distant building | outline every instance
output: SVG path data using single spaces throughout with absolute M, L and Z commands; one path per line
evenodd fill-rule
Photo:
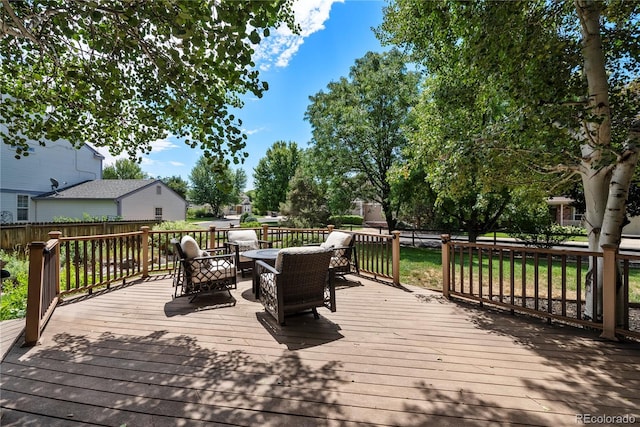
M 547 200 L 550 210 L 557 224 L 565 226 L 577 226 L 584 227 L 584 212 L 571 205 L 573 203 L 573 199 L 562 197 L 553 197 Z M 622 234 L 635 235 L 640 235 L 640 216 L 630 218 L 630 223 L 623 228 Z
M 147 220 L 168 221 L 185 220 L 186 214 L 187 202 L 178 194 L 160 180 L 154 179 L 128 179 L 123 180 L 98 180 L 85 182 L 62 190 L 56 190 L 33 198 L 36 208 L 36 222 L 49 222 L 58 217 L 68 217 L 81 218 L 85 214 L 95 217 L 120 218 L 124 220 Z
M 121 218 L 127 220 L 184 220 L 186 216 L 186 201 L 160 180 L 102 180 L 102 165 L 104 157 L 88 144 L 76 149 L 67 141 L 60 140 L 41 147 L 36 141 L 29 144 L 28 155 L 16 160 L 14 148 L 0 141 L 0 222 L 5 223 L 36 222 L 50 222 L 57 218 L 81 219 L 86 216 L 104 218 Z

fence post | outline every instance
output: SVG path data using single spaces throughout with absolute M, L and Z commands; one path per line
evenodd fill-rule
M 262 232 L 263 235 L 262 240 L 268 241 L 268 233 L 269 225 L 267 224 L 263 224 L 262 227 L 263 231 Z
M 209 232 L 208 245 L 205 247 L 213 249 L 219 247 L 217 246 L 216 231 L 216 226 L 214 225 L 210 225 L 209 228 Z
M 29 249 L 29 264 L 28 289 L 25 334 L 25 345 L 30 346 L 34 346 L 40 338 L 40 318 L 42 307 L 42 291 L 44 263 L 43 253 L 45 246 L 45 242 L 33 242 L 28 245 Z
M 447 234 L 442 234 L 441 237 L 442 244 L 441 249 L 443 286 L 443 296 L 447 299 L 449 299 L 450 281 L 450 247 L 451 237 Z
M 396 286 L 400 286 L 400 231 L 392 231 L 393 238 L 392 245 L 392 262 L 393 284 Z
M 145 278 L 149 276 L 149 235 L 150 227 L 146 226 L 142 226 L 141 231 L 143 232 L 142 237 L 142 277 Z
M 616 324 L 616 297 L 617 265 L 616 261 L 617 251 L 617 245 L 610 244 L 602 245 L 603 253 L 603 276 L 602 299 L 602 311 L 603 331 L 600 337 L 611 340 L 618 341 L 615 334 Z

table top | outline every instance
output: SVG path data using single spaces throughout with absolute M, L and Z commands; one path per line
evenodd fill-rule
M 268 249 L 260 249 L 245 251 L 241 253 L 243 257 L 259 260 L 275 260 L 280 249 L 276 248 L 270 248 Z

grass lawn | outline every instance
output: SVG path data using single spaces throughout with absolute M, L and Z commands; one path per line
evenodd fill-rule
M 438 291 L 442 291 L 442 275 L 441 252 L 435 249 L 422 248 L 402 247 L 400 259 L 400 281 L 404 284 L 408 284 Z M 630 302 L 640 303 L 640 269 L 632 268 L 629 275 L 630 289 Z M 577 272 L 574 264 L 567 263 L 565 272 L 568 298 L 575 298 L 576 284 L 577 280 L 576 276 Z M 552 262 L 551 272 L 554 296 L 559 296 L 561 292 L 560 285 L 562 281 L 563 272 L 560 262 Z M 527 285 L 527 295 L 533 295 L 534 271 L 534 264 L 533 259 L 527 259 L 525 266 L 525 273 Z M 546 295 L 547 266 L 546 259 L 539 259 L 539 284 L 540 288 L 539 295 Z M 522 270 L 521 260 L 517 260 L 514 264 L 514 275 L 516 294 L 521 286 Z M 507 292 L 509 287 L 509 260 L 505 258 L 503 282 Z M 488 260 L 483 258 L 483 284 L 486 289 L 488 285 Z M 498 287 L 497 267 L 498 261 L 494 258 L 494 293 Z M 473 264 L 475 284 L 477 287 L 478 264 L 476 259 Z M 581 275 L 585 275 L 588 265 L 583 264 Z M 581 278 L 582 291 L 584 296 L 584 277 Z M 465 271 L 468 267 L 468 261 L 464 260 Z

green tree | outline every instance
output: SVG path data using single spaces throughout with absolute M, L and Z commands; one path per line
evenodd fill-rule
M 381 204 L 389 229 L 395 228 L 397 207 L 393 205 L 393 201 L 401 202 L 399 198 L 394 198 L 388 174 L 393 164 L 400 158 L 401 150 L 407 143 L 402 127 L 410 110 L 417 101 L 419 74 L 407 70 L 404 56 L 396 49 L 382 54 L 370 52 L 356 61 L 350 71 L 348 79 L 343 77 L 337 82 L 328 83 L 327 92 L 322 91 L 310 98 L 311 102 L 305 116 L 312 126 L 313 138 L 311 142 L 315 160 L 324 177 L 331 181 L 342 180 L 346 181 L 361 176 L 367 185 L 356 190 L 356 194 L 368 199 L 370 194 Z
M 170 188 L 178 194 L 184 199 L 186 199 L 188 190 L 188 182 L 181 177 L 176 175 L 177 176 L 165 177 L 160 179 Z
M 261 158 L 254 170 L 255 195 L 254 202 L 257 209 L 264 212 L 269 211 L 278 211 L 280 206 L 286 199 L 291 180 L 295 173 L 300 161 L 301 151 L 295 142 L 276 141 L 267 151 L 265 157 Z
M 321 227 L 326 226 L 330 214 L 327 206 L 327 202 L 323 188 L 316 178 L 311 174 L 309 168 L 299 167 L 291 181 L 290 189 L 286 198 L 286 202 L 282 204 L 281 209 L 282 213 L 287 216 L 286 224 L 293 227 Z
M 4 142 L 16 147 L 17 158 L 27 154 L 27 139 L 43 143 L 64 138 L 77 147 L 89 140 L 97 147 L 108 147 L 112 154 L 127 152 L 132 159 L 151 150 L 150 143 L 169 134 L 187 138 L 187 144 L 221 160 L 231 155 L 237 160 L 247 138 L 241 131 L 241 122 L 229 109 L 241 107 L 240 94 L 250 93 L 260 98 L 269 85 L 260 80 L 252 58 L 253 46 L 269 35 L 269 28 L 285 22 L 295 31 L 290 0 L 248 1 L 183 0 L 95 1 L 68 0 L 62 1 L 3 1 L 0 11 L 0 95 L 0 134 Z
M 240 194 L 246 184 L 246 173 L 240 169 L 233 171 L 227 166 L 220 167 L 216 167 L 203 155 L 197 162 L 190 174 L 191 188 L 188 192 L 189 200 L 196 204 L 202 204 L 209 205 L 214 216 L 219 217 L 222 213 L 222 208 L 228 205 L 238 203 Z
M 640 102 L 637 91 L 630 90 L 640 74 L 640 2 L 581 0 L 570 2 L 525 1 L 519 2 L 420 2 L 412 0 L 394 0 L 385 10 L 384 23 L 378 33 L 383 41 L 408 47 L 413 52 L 413 59 L 422 63 L 431 75 L 449 76 L 449 87 L 456 87 L 449 69 L 470 70 L 508 97 L 503 98 L 505 113 L 476 136 L 476 145 L 491 149 L 490 159 L 510 165 L 517 171 L 529 169 L 531 181 L 537 182 L 536 173 L 554 173 L 560 175 L 555 181 L 563 183 L 576 174 L 582 179 L 586 205 L 586 220 L 590 249 L 597 252 L 603 244 L 619 245 L 631 180 L 638 165 L 640 130 Z M 603 268 L 592 265 L 588 277 L 594 280 L 587 283 L 587 317 L 598 317 L 601 309 L 590 313 L 592 296 L 601 293 Z M 471 81 L 463 77 L 459 83 L 466 85 Z
M 148 179 L 149 175 L 142 171 L 141 166 L 136 162 L 130 159 L 117 159 L 114 165 L 109 165 L 103 168 L 103 173 L 102 175 L 103 179 Z

